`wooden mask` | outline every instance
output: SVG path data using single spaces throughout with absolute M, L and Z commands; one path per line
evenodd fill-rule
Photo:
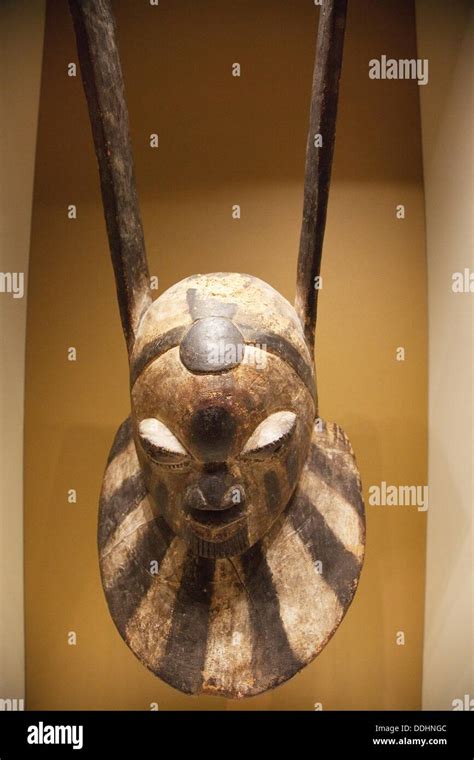
M 104 476 L 99 515 L 99 552 L 102 580 L 111 615 L 122 637 L 142 663 L 168 683 L 186 693 L 240 697 L 258 694 L 289 679 L 321 651 L 339 624 L 354 595 L 362 566 L 365 532 L 360 480 L 350 443 L 340 427 L 320 419 L 313 366 L 317 295 L 314 282 L 319 273 L 332 159 L 346 8 L 345 0 L 326 0 L 320 15 L 306 163 L 304 206 L 295 309 L 269 285 L 247 274 L 217 273 L 192 276 L 175 285 L 152 302 L 143 235 L 134 180 L 127 114 L 113 18 L 108 0 L 70 0 L 100 174 L 105 215 L 130 366 L 131 416 L 118 428 Z M 314 135 L 321 134 L 323 147 L 316 147 Z

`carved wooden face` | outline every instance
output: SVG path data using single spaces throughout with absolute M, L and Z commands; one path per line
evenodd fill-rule
M 363 555 L 364 513 L 359 476 L 348 439 L 338 426 L 315 420 L 317 409 L 312 357 L 294 309 L 275 289 L 248 275 L 220 273 L 190 277 L 164 292 L 143 314 L 130 357 L 132 415 L 119 428 L 111 450 L 102 488 L 99 522 L 99 543 L 101 575 L 111 615 L 128 646 L 153 673 L 185 693 L 238 697 L 255 695 L 286 681 L 319 653 L 339 624 L 356 590 Z
M 176 284 L 153 302 L 135 184 L 122 77 L 110 1 L 70 0 L 101 180 L 103 202 L 122 323 L 130 362 L 132 414 L 119 427 L 109 455 L 101 492 L 98 539 L 102 581 L 112 617 L 126 644 L 150 670 L 184 693 L 240 697 L 258 694 L 287 680 L 318 654 L 336 630 L 354 594 L 363 559 L 365 528 L 360 479 L 347 435 L 336 425 L 316 420 L 317 404 L 313 365 L 317 293 L 312 289 L 319 270 L 331 169 L 346 8 L 346 2 L 332 2 L 320 17 L 309 135 L 321 127 L 328 139 L 322 152 L 308 140 L 303 217 L 298 260 L 295 309 L 269 285 L 249 275 L 224 273 L 197 275 Z
M 150 345 L 161 355 L 148 361 L 138 358 L 135 363 L 140 369 L 132 384 L 132 416 L 135 444 L 148 492 L 156 509 L 174 533 L 184 539 L 198 555 L 209 557 L 223 557 L 241 553 L 262 538 L 287 505 L 296 485 L 307 454 L 315 415 L 315 404 L 311 386 L 312 374 L 302 371 L 306 366 L 305 357 L 298 357 L 292 343 L 281 336 L 276 343 L 274 333 L 268 335 L 272 344 L 247 342 L 235 319 L 224 315 L 226 303 L 215 299 L 202 298 L 200 315 L 181 330 L 179 344 L 163 351 L 163 334 L 159 347 L 156 341 L 143 341 L 146 353 Z

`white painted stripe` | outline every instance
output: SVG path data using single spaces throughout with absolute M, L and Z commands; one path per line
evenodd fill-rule
M 143 534 L 142 528 L 155 519 L 156 515 L 150 506 L 148 497 L 145 497 L 134 510 L 125 517 L 109 540 L 100 554 L 100 558 L 104 587 L 109 588 L 114 582 L 118 569 L 126 565 L 131 553 Z
M 247 596 L 230 560 L 217 560 L 214 578 L 214 590 L 210 610 L 206 657 L 203 672 L 203 689 L 208 693 L 227 693 L 236 696 L 243 696 L 243 686 L 247 690 L 254 680 L 255 676 L 251 671 L 252 653 L 252 636 Z
M 307 663 L 318 654 L 342 619 L 343 609 L 335 593 L 317 570 L 310 554 L 288 518 L 273 541 L 266 546 L 266 558 L 278 596 L 280 608 L 280 616 L 291 648 L 297 658 L 303 663 Z
M 323 480 L 310 470 L 306 470 L 300 484 L 300 488 L 302 492 L 314 506 L 317 511 L 323 516 L 330 529 L 347 550 L 353 554 L 360 562 L 364 554 L 363 536 L 363 526 L 359 515 L 355 508 L 336 490 L 328 486 Z

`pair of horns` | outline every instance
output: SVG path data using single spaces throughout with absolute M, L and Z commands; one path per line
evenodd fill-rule
M 109 0 L 69 0 L 76 34 L 79 59 L 99 168 L 105 218 L 116 283 L 121 319 L 129 354 L 131 353 L 141 318 L 152 301 L 144 239 L 135 180 L 123 80 L 115 33 L 115 22 Z M 302 323 L 308 344 L 314 352 L 318 289 L 314 285 L 320 272 L 335 136 L 338 95 L 342 59 L 347 0 L 323 0 L 320 13 L 311 99 L 310 119 L 306 153 L 303 214 L 297 270 L 295 309 Z M 322 147 L 315 146 L 315 135 L 321 135 Z

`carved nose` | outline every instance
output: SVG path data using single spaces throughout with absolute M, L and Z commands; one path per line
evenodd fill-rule
M 200 481 L 199 486 L 205 500 L 211 509 L 218 509 L 222 503 L 226 492 L 230 484 L 227 476 L 217 475 L 204 475 Z
M 239 484 L 230 482 L 228 478 L 212 475 L 202 477 L 198 484 L 189 487 L 185 494 L 184 505 L 186 509 L 193 509 L 211 511 L 227 510 L 234 506 L 243 506 L 245 502 L 245 495 L 243 487 Z

